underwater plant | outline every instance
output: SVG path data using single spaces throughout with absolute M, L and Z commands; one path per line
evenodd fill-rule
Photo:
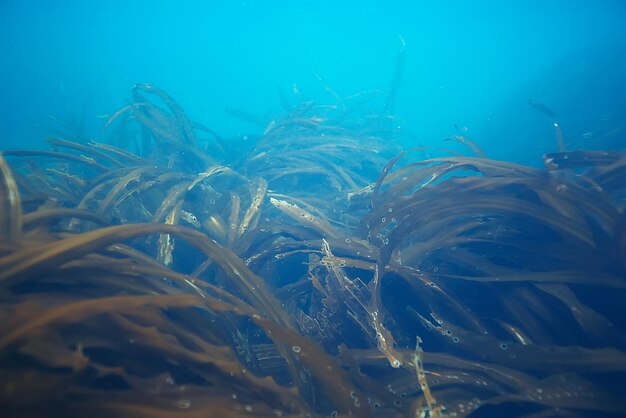
M 272 121 L 244 154 L 228 152 L 234 144 L 189 119 L 169 93 L 147 83 L 134 86 L 132 103 L 117 112 L 104 125 L 111 143 L 50 139 L 51 150 L 5 150 L 0 157 L 0 404 L 4 416 L 268 416 L 458 417 L 503 416 L 623 416 L 626 410 L 618 389 L 626 374 L 626 326 L 619 302 L 626 294 L 626 153 L 574 150 L 545 155 L 543 169 L 487 159 L 473 141 L 474 157 L 455 155 L 428 159 L 416 158 L 419 149 L 399 151 L 389 127 L 399 69 L 381 114 L 364 116 L 359 110 L 371 92 L 343 99 L 329 87 L 336 104 L 320 105 L 303 100 Z M 134 152 L 111 144 L 136 144 Z

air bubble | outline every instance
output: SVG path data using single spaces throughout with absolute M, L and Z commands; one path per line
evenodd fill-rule
M 508 344 L 504 343 L 502 343 L 501 342 L 500 347 L 503 350 L 507 350 L 508 348 Z
M 187 399 L 180 399 L 176 404 L 176 406 L 180 409 L 188 409 L 191 405 L 191 401 Z
M 297 345 L 293 345 L 295 346 L 292 346 L 292 351 L 297 354 L 299 354 L 301 351 L 301 347 Z

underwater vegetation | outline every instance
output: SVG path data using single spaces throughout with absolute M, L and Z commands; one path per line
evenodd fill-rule
M 0 157 L 0 404 L 3 416 L 232 417 L 347 416 L 370 417 L 556 417 L 620 417 L 626 414 L 621 388 L 626 382 L 626 178 L 626 156 L 623 152 L 567 151 L 560 129 L 556 129 L 559 151 L 545 156 L 543 170 L 490 159 L 468 137 L 452 137 L 477 156 L 441 151 L 442 156 L 425 158 L 425 148 L 402 150 L 392 141 L 398 123 L 392 115 L 396 81 L 389 92 L 370 91 L 342 98 L 320 79 L 335 103 L 324 106 L 302 97 L 265 125 L 263 135 L 226 139 L 188 118 L 180 105 L 166 92 L 150 84 L 137 84 L 132 91 L 132 102 L 111 116 L 105 126 L 108 143 L 50 138 L 50 150 L 5 150 Z M 387 93 L 384 110 L 378 114 L 362 112 L 364 104 Z M 252 115 L 233 110 L 231 115 L 252 120 Z M 533 101 L 532 106 L 549 114 L 548 108 Z

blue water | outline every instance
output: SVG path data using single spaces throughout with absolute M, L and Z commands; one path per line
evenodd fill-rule
M 250 132 L 254 128 L 226 114 L 224 108 L 237 108 L 259 115 L 280 112 L 279 89 L 290 91 L 293 82 L 308 97 L 323 101 L 330 100 L 312 73 L 318 74 L 343 97 L 368 89 L 385 89 L 389 85 L 401 36 L 407 42 L 406 61 L 396 108 L 403 130 L 426 145 L 441 145 L 441 138 L 455 134 L 454 124 L 464 129 L 495 158 L 533 162 L 553 146 L 550 122 L 525 104 L 530 97 L 547 104 L 559 114 L 570 142 L 600 148 L 624 144 L 603 144 L 596 131 L 602 118 L 615 125 L 624 112 L 626 5 L 621 1 L 534 1 L 514 2 L 488 1 L 296 1 L 179 2 L 157 1 L 24 1 L 4 0 L 0 6 L 0 52 L 4 62 L 0 69 L 0 126 L 3 148 L 38 146 L 54 124 L 49 115 L 62 118 L 77 117 L 87 105 L 87 133 L 98 138 L 105 116 L 124 105 L 133 82 L 151 82 L 168 91 L 182 104 L 190 116 L 226 136 Z
M 624 252 L 626 248 L 622 154 L 570 154 L 586 162 L 566 171 L 568 155 L 560 155 L 564 170 L 518 172 L 495 165 L 489 175 L 463 162 L 431 184 L 419 177 L 412 189 L 402 190 L 401 175 L 379 185 L 380 202 L 346 198 L 353 188 L 333 185 L 346 179 L 331 170 L 338 166 L 358 175 L 358 188 L 375 181 L 383 165 L 402 148 L 427 147 L 396 164 L 397 174 L 410 158 L 448 155 L 437 147 L 471 156 L 473 149 L 445 139 L 455 135 L 471 139 L 489 158 L 543 168 L 543 155 L 557 151 L 554 124 L 560 125 L 567 150 L 625 150 L 626 138 L 626 1 L 434 1 L 158 1 L 0 0 L 0 150 L 51 148 L 44 140 L 53 135 L 80 142 L 111 140 L 112 131 L 134 117 L 129 129 L 129 151 L 141 153 L 150 169 L 114 193 L 105 188 L 83 207 L 97 212 L 103 200 L 109 200 L 109 210 L 101 213 L 111 225 L 151 221 L 171 188 L 185 186 L 155 179 L 162 174 L 150 164 L 195 178 L 205 160 L 195 158 L 180 126 L 171 129 L 181 136 L 164 140 L 155 130 L 177 118 L 169 117 L 160 127 L 139 104 L 104 133 L 104 124 L 118 110 L 139 99 L 131 94 L 134 85 L 146 101 L 159 105 L 151 84 L 169 93 L 192 120 L 217 133 L 226 151 L 214 158 L 243 175 L 180 197 L 187 224 L 227 247 L 268 283 L 290 315 L 319 313 L 328 323 L 301 332 L 337 360 L 339 343 L 380 354 L 380 336 L 369 321 L 375 266 L 357 242 L 366 239 L 385 261 L 375 268 L 389 269 L 380 288 L 389 328 L 405 354 L 414 349 L 414 334 L 424 337 L 424 351 L 433 356 L 444 353 L 456 359 L 511 368 L 501 374 L 485 367 L 485 393 L 477 380 L 472 393 L 493 403 L 476 415 L 498 417 L 522 403 L 491 395 L 515 393 L 529 397 L 515 415 L 560 412 L 522 383 L 527 378 L 562 396 L 578 383 L 556 381 L 571 372 L 564 366 L 577 365 L 574 376 L 609 391 L 624 384 L 625 310 L 623 306 Z M 284 102 L 326 104 L 365 91 L 386 92 L 393 84 L 397 58 L 404 44 L 404 61 L 393 108 L 393 136 L 380 135 L 394 145 L 379 153 L 366 148 L 367 109 L 380 116 L 386 97 L 365 106 L 353 134 L 364 142 L 362 155 L 351 141 L 336 159 L 297 173 L 307 161 L 306 147 L 338 131 L 305 129 L 318 115 L 312 113 L 285 130 L 267 131 L 285 147 L 287 135 L 302 135 L 305 160 L 282 160 L 282 149 L 251 152 L 271 123 L 288 121 Z M 33 189 L 24 188 L 24 208 L 76 207 L 89 188 L 120 168 L 133 169 L 127 159 L 101 161 L 104 171 L 44 158 L 39 170 L 19 153 L 7 154 L 22 186 L 32 179 Z M 322 237 L 331 241 L 335 254 L 363 264 L 345 268 L 352 281 L 363 283 L 358 304 L 339 286 L 337 299 L 357 314 L 349 316 L 319 296 L 325 292 L 305 280 L 321 257 Z M 269 187 L 255 240 L 237 242 L 225 226 L 252 205 L 257 176 L 266 176 Z M 111 358 L 94 343 L 71 342 L 71 352 L 112 367 L 133 352 L 139 365 L 153 364 L 116 333 Z M 340 233 L 299 225 L 269 202 L 291 197 L 320 210 Z M 272 346 L 267 329 L 242 314 L 235 324 L 246 338 L 224 331 L 224 343 L 254 342 L 236 355 Z M 169 358 L 155 352 L 151 379 L 179 369 L 178 384 L 205 386 L 193 362 L 169 363 Z M 39 288 L 36 280 L 6 290 L 7 306 L 49 291 L 91 295 L 89 286 L 65 288 L 53 284 Z M 0 354 L 0 368 L 31 367 L 29 355 L 45 357 L 44 342 Z M 619 397 L 565 405 L 584 417 L 588 409 L 613 418 L 625 409 Z M 173 270 L 191 274 L 205 256 L 177 242 Z M 200 336 L 208 315 L 180 314 L 172 308 L 167 319 Z M 418 389 L 412 371 L 389 399 L 414 401 Z M 456 209 L 456 197 L 467 206 L 467 212 L 446 219 L 440 231 L 428 228 L 440 220 L 428 208 L 437 207 L 445 215 Z M 426 280 L 415 284 L 394 269 L 404 256 Z M 230 277 L 212 264 L 200 277 L 228 289 Z M 322 395 L 315 403 L 315 384 L 301 396 L 321 414 L 333 413 Z M 371 378 L 392 379 L 386 361 L 362 366 Z M 285 363 L 280 363 L 258 373 L 289 384 Z M 131 142 L 141 131 L 157 151 L 155 156 Z M 98 389 L 121 391 L 126 383 L 98 381 Z M 36 184 L 62 185 L 47 191 L 53 198 L 42 201 Z M 546 272 L 548 285 L 515 276 Z M 444 399 L 458 399 L 446 391 L 445 375 L 435 386 Z M 137 247 L 151 254 L 162 245 L 149 239 Z M 409 194 L 421 189 L 437 201 L 423 203 Z M 509 370 L 528 374 L 517 381 L 525 392 L 516 390 Z M 16 416 L 29 407 L 26 396 L 13 405 Z M 259 126 L 232 115 L 240 111 L 262 121 Z M 273 163 L 296 172 L 294 176 L 275 174 Z M 581 352 L 594 360 L 590 364 L 575 364 Z M 448 286 L 439 294 L 428 276 Z M 0 264 L 5 256 L 20 247 L 1 247 Z M 286 291 L 292 284 L 302 295 L 299 300 Z M 37 372 L 65 373 L 54 365 Z M 188 218 L 195 214 L 206 216 L 194 225 Z M 189 146 L 178 154 L 172 150 L 175 145 Z M 513 205 L 528 205 L 528 215 Z M 45 398 L 33 411 L 47 408 Z

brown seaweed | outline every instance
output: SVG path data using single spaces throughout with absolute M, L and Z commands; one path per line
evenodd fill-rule
M 342 97 L 324 83 L 337 103 L 326 106 L 307 102 L 276 118 L 249 152 L 239 156 L 210 155 L 198 146 L 194 124 L 167 93 L 146 83 L 134 87 L 133 103 L 114 114 L 107 123 L 137 123 L 151 142 L 139 155 L 105 143 L 80 144 L 59 138 L 50 141 L 55 151 L 6 151 L 11 166 L 0 156 L 0 402 L 8 416 L 32 415 L 159 416 L 474 416 L 519 405 L 529 406 L 524 416 L 624 415 L 625 408 L 606 381 L 626 373 L 626 340 L 622 318 L 597 300 L 614 300 L 624 295 L 626 240 L 626 159 L 621 152 L 577 151 L 547 154 L 544 170 L 501 161 L 455 155 L 424 160 L 415 159 L 422 147 L 392 155 L 398 149 L 389 144 L 393 130 L 379 129 L 386 116 L 361 117 L 360 104 L 374 95 L 366 93 Z M 392 111 L 394 92 L 389 92 L 387 111 Z M 163 109 L 146 98 L 160 99 Z
M 567 148 L 564 140 L 562 130 L 554 112 L 549 107 L 544 104 L 531 99 L 528 102 L 529 105 L 540 112 L 545 114 L 550 117 L 553 123 L 553 127 L 555 132 L 555 138 L 558 152 L 566 152 Z
M 21 237 L 22 231 L 22 214 L 20 196 L 15 179 L 10 168 L 0 152 L 0 240 L 12 242 L 18 241 Z

